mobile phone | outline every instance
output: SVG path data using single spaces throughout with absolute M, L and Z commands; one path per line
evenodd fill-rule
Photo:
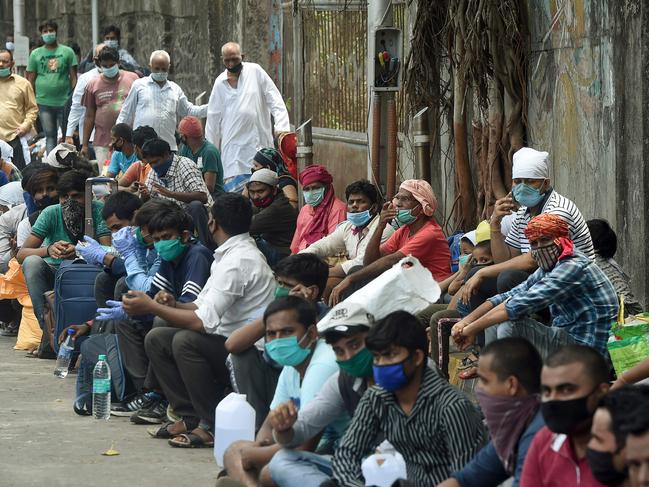
M 508 197 L 512 199 L 512 203 L 514 207 L 514 211 L 517 211 L 520 207 L 521 206 L 519 202 L 516 201 L 514 194 L 513 196 L 513 191 L 510 191 L 507 196 Z

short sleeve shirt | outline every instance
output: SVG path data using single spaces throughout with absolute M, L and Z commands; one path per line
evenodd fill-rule
M 132 163 L 120 179 L 120 186 L 129 186 L 136 181 L 142 184 L 144 184 L 147 178 L 148 174 L 151 170 L 151 166 L 140 161 L 135 161 L 137 162 Z
M 116 175 L 120 173 L 124 174 L 135 161 L 137 161 L 137 154 L 134 152 L 131 156 L 127 156 L 121 151 L 114 150 L 112 154 L 111 160 L 110 164 L 108 168 L 108 172 Z
M 47 246 L 59 241 L 65 241 L 75 244 L 67 232 L 64 225 L 62 212 L 60 203 L 48 207 L 43 210 L 32 227 L 32 234 L 43 240 L 43 246 Z M 103 207 L 103 203 L 96 201 L 92 201 L 92 213 L 95 229 L 95 237 L 98 238 L 103 236 L 110 235 L 110 231 L 106 225 L 101 215 L 101 211 Z M 59 265 L 62 259 L 54 259 L 48 256 L 44 260 L 53 265 Z
M 29 58 L 27 70 L 36 74 L 35 86 L 36 96 L 36 100 L 39 105 L 55 107 L 61 107 L 66 104 L 71 90 L 69 73 L 70 69 L 78 64 L 76 55 L 70 47 L 60 44 L 55 49 L 51 50 L 44 46 L 34 49 Z
M 221 193 L 225 192 L 223 185 L 223 169 L 220 152 L 215 145 L 206 140 L 197 152 L 193 153 L 188 145 L 182 144 L 179 149 L 179 155 L 186 157 L 194 161 L 203 174 L 211 172 L 216 174 L 216 181 L 214 191 L 216 193 Z
M 429 269 L 436 281 L 440 282 L 447 278 L 451 273 L 450 262 L 451 262 L 450 251 L 447 240 L 440 227 L 436 222 L 429 220 L 418 232 L 411 236 L 409 234 L 409 228 L 407 225 L 400 228 L 380 247 L 382 255 L 387 255 L 392 254 L 398 251 L 406 256 L 411 255 L 417 258 L 423 266 Z

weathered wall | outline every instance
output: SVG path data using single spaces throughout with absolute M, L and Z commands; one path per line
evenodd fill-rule
M 634 289 L 645 301 L 649 294 L 646 266 L 647 248 L 645 236 L 648 232 L 646 183 L 648 176 L 644 162 L 646 135 L 647 78 L 642 76 L 647 45 L 647 7 L 639 0 L 580 0 L 567 2 L 558 0 L 528 0 L 532 50 L 529 68 L 529 146 L 550 152 L 553 180 L 557 190 L 574 201 L 587 219 L 598 217 L 607 219 L 617 231 L 620 242 L 617 258 L 631 275 Z

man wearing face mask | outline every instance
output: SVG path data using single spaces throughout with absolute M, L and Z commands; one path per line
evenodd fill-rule
M 323 165 L 310 165 L 299 175 L 299 179 L 305 204 L 298 215 L 296 231 L 290 246 L 292 253 L 296 253 L 334 232 L 337 227 L 346 217 L 346 205 L 336 197 L 333 185 L 333 177 Z
M 235 391 L 246 395 L 248 401 L 256 411 L 256 430 L 260 429 L 267 415 L 274 395 L 281 366 L 269 359 L 263 348 L 263 338 L 265 334 L 264 320 L 260 317 L 235 331 L 226 340 L 225 347 L 230 354 L 229 358 L 233 377 L 232 384 Z M 299 296 L 315 303 L 319 320 L 330 310 L 321 300 L 326 285 L 328 268 L 326 263 L 314 255 L 295 254 L 283 259 L 273 267 L 276 282 L 275 299 L 290 295 Z
M 490 442 L 461 470 L 452 474 L 451 478 L 441 483 L 438 487 L 497 487 L 513 476 L 513 486 L 518 487 L 528 449 L 537 431 L 545 425 L 540 411 L 540 377 L 542 366 L 542 360 L 537 350 L 525 339 L 513 337 L 495 341 L 483 349 L 478 366 L 479 381 L 476 391 L 476 397 L 486 420 L 490 435 Z
M 145 349 L 154 373 L 173 409 L 183 420 L 164 425 L 153 433 L 156 438 L 169 438 L 171 446 L 184 448 L 213 446 L 214 411 L 230 381 L 226 363 L 227 352 L 224 345 L 227 338 L 231 333 L 262 314 L 265 307 L 273 299 L 274 289 L 272 272 L 248 232 L 252 217 L 250 201 L 239 195 L 226 193 L 217 197 L 211 209 L 210 231 L 218 245 L 210 271 L 210 277 L 193 303 L 180 303 L 167 293 L 158 294 L 155 300 L 143 293 L 133 292 L 123 298 L 124 308 L 131 315 L 151 314 L 166 321 L 170 326 L 153 328 L 145 337 Z
M 34 89 L 39 110 L 39 115 L 46 137 L 46 147 L 48 153 L 56 146 L 58 127 L 65 131 L 64 112 L 70 93 L 74 90 L 77 80 L 77 57 L 73 50 L 67 46 L 58 43 L 57 38 L 58 25 L 51 19 L 38 26 L 44 45 L 33 50 L 30 55 L 26 72 L 26 76 Z
M 101 75 L 88 82 L 81 103 L 86 108 L 81 153 L 84 157 L 88 158 L 90 136 L 94 129 L 94 136 L 93 145 L 100 173 L 102 173 L 104 164 L 110 151 L 111 135 L 111 129 L 115 124 L 125 99 L 129 93 L 132 85 L 139 77 L 134 73 L 119 69 L 119 56 L 115 49 L 105 46 L 99 54 L 97 61 Z
M 380 220 L 367 245 L 363 260 L 364 268 L 350 274 L 331 291 L 330 305 L 335 305 L 356 289 L 361 287 L 390 268 L 405 256 L 413 255 L 428 269 L 437 281 L 442 282 L 452 274 L 450 264 L 451 258 L 448 243 L 440 227 L 432 216 L 437 208 L 437 200 L 429 183 L 422 180 L 406 180 L 400 186 L 399 190 L 391 202 L 385 203 L 381 212 Z M 401 226 L 385 243 L 381 244 L 384 230 L 394 220 Z
M 347 221 L 337 226 L 334 232 L 319 240 L 300 252 L 313 253 L 324 259 L 344 254 L 347 260 L 331 268 L 329 274 L 330 280 L 327 287 L 332 288 L 345 278 L 352 268 L 363 265 L 365 250 L 371 236 L 380 222 L 380 197 L 376 187 L 368 181 L 364 180 L 352 182 L 345 190 L 347 205 Z M 394 231 L 393 226 L 386 226 L 383 232 L 381 243 L 387 241 Z
M 76 258 L 75 244 L 83 238 L 83 232 L 85 193 L 85 184 L 88 174 L 77 170 L 69 170 L 58 179 L 58 190 L 59 204 L 52 205 L 42 210 L 32 227 L 31 234 L 18 252 L 16 258 L 21 264 L 36 316 L 43 331 L 43 336 L 39 350 L 39 358 L 56 358 L 49 342 L 49 334 L 43 317 L 44 293 L 54 288 L 55 273 L 62 260 Z M 96 239 L 102 245 L 110 246 L 111 242 L 110 231 L 101 216 L 102 203 L 92 201 L 92 214 Z
M 143 69 L 130 53 L 125 48 L 120 45 L 121 39 L 121 32 L 120 28 L 114 25 L 109 25 L 103 30 L 104 44 L 107 46 L 117 50 L 119 54 L 119 60 L 124 69 L 131 71 L 138 71 L 143 72 Z
M 111 178 L 115 177 L 120 174 L 123 175 L 128 169 L 138 158 L 133 141 L 133 131 L 127 124 L 121 123 L 113 126 L 111 130 L 111 139 L 110 146 L 113 151 L 110 164 L 107 170 L 106 175 Z
M 476 335 L 484 329 L 487 343 L 496 339 L 511 336 L 521 336 L 531 340 L 544 358 L 563 345 L 575 343 L 591 346 L 605 356 L 610 324 L 617 318 L 618 302 L 614 288 L 608 279 L 592 260 L 575 248 L 569 237 L 569 224 L 556 214 L 544 213 L 531 220 L 524 231 L 531 244 L 531 256 L 539 267 L 527 280 L 510 291 L 494 296 L 452 327 L 452 337 L 461 348 L 465 348 L 474 342 Z M 552 326 L 546 326 L 531 318 L 532 314 L 548 307 L 552 318 Z
M 557 214 L 568 223 L 570 238 L 577 249 L 592 259 L 594 255 L 592 240 L 586 223 L 580 211 L 572 201 L 556 192 L 551 186 L 548 153 L 537 151 L 531 148 L 523 148 L 514 153 L 512 172 L 512 193 L 497 201 L 490 221 L 492 249 L 495 265 L 478 270 L 469 277 L 462 293 L 462 301 L 475 309 L 487 299 L 499 293 L 508 291 L 525 280 L 539 265 L 531 258 L 529 241 L 525 234 L 525 228 L 531 219 L 543 213 Z M 506 235 L 502 230 L 503 219 L 512 219 L 509 230 Z
M 208 104 L 207 119 L 205 130 L 207 140 L 220 149 L 224 163 L 224 179 L 225 191 L 242 193 L 245 183 L 250 177 L 251 162 L 257 151 L 266 147 L 273 147 L 273 128 L 271 128 L 271 114 L 274 121 L 274 131 L 275 135 L 290 131 L 288 112 L 281 95 L 270 77 L 257 63 L 243 62 L 244 56 L 238 43 L 228 42 L 221 49 L 222 60 L 226 69 L 215 80 Z
M 264 312 L 264 320 L 266 341 L 265 350 L 268 356 L 283 367 L 271 405 L 271 409 L 289 401 L 298 409 L 311 403 L 323 385 L 338 369 L 331 347 L 318 338 L 316 326 L 316 310 L 312 302 L 297 296 L 286 296 L 273 301 Z M 274 442 L 270 420 L 268 416 L 257 435 L 255 442 L 239 441 L 230 446 L 224 456 L 224 467 L 229 477 L 248 485 L 269 477 L 267 465 L 281 447 Z M 304 447 L 311 450 L 315 447 L 315 442 L 306 440 Z
M 256 241 L 258 246 L 267 259 L 269 265 L 273 266 L 282 259 L 290 255 L 290 244 L 296 228 L 296 222 L 298 211 L 290 203 L 283 193 L 279 191 L 277 174 L 269 169 L 264 168 L 254 172 L 247 184 L 248 195 L 254 207 L 250 233 Z
M 625 430 L 633 421 L 636 416 L 638 404 L 649 399 L 649 386 L 637 386 L 635 387 L 625 387 L 611 392 L 602 398 L 593 417 L 591 432 L 591 436 L 586 453 L 590 468 L 595 478 L 602 484 L 613 487 L 632 487 L 626 464 L 626 440 L 627 434 Z M 647 414 L 643 410 L 641 414 Z
M 26 163 L 22 145 L 21 138 L 29 134 L 38 114 L 38 108 L 32 86 L 27 79 L 13 73 L 14 62 L 12 50 L 0 49 L 0 109 L 3 115 L 0 119 L 0 139 L 8 143 L 13 150 L 13 157 L 12 162 L 20 169 L 24 169 Z
M 408 480 L 419 486 L 432 486 L 448 478 L 451 472 L 459 470 L 471 460 L 484 443 L 486 436 L 479 414 L 469 400 L 445 381 L 438 372 L 427 367 L 428 341 L 425 329 L 415 317 L 407 312 L 398 311 L 388 315 L 372 327 L 365 340 L 365 346 L 374 356 L 373 373 L 376 386 L 368 389 L 361 398 L 352 420 L 333 457 L 333 479 L 341 486 L 362 485 L 361 462 L 366 454 L 377 446 L 377 437 L 382 434 L 405 459 Z
M 551 354 L 544 363 L 541 376 L 541 410 L 546 426 L 537 433 L 527 453 L 520 483 L 521 487 L 544 487 L 565 486 L 598 487 L 603 486 L 594 477 L 586 459 L 592 420 L 597 404 L 609 389 L 609 368 L 601 354 L 589 347 L 578 345 L 568 345 Z
M 204 119 L 207 114 L 207 105 L 196 106 L 189 101 L 181 88 L 168 78 L 171 61 L 169 54 L 163 50 L 152 51 L 150 58 L 151 74 L 134 82 L 117 119 L 117 123 L 126 123 L 135 129 L 141 126 L 150 126 L 155 130 L 159 137 L 166 141 L 174 152 L 178 149 L 175 136 L 177 118 L 189 115 Z

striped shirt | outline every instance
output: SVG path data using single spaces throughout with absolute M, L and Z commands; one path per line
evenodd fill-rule
M 580 211 L 572 201 L 553 190 L 545 198 L 541 213 L 546 213 L 558 215 L 569 224 L 570 238 L 574 243 L 576 248 L 587 255 L 592 259 L 594 258 L 594 249 L 590 233 L 585 221 Z M 504 242 L 511 247 L 520 250 L 522 254 L 530 252 L 530 245 L 524 231 L 532 217 L 530 212 L 527 207 L 521 207 L 517 212 L 511 224 L 511 228 Z
M 459 470 L 472 459 L 486 441 L 487 435 L 478 412 L 468 399 L 442 379 L 436 371 L 425 367 L 420 388 L 414 407 L 408 416 L 402 410 L 395 395 L 375 386 L 368 389 L 361 399 L 349 427 L 333 457 L 333 477 L 342 486 L 362 486 L 361 463 L 366 453 L 377 447 L 377 438 L 382 434 L 405 459 L 408 480 L 418 487 L 437 485 L 449 477 L 452 472 Z

